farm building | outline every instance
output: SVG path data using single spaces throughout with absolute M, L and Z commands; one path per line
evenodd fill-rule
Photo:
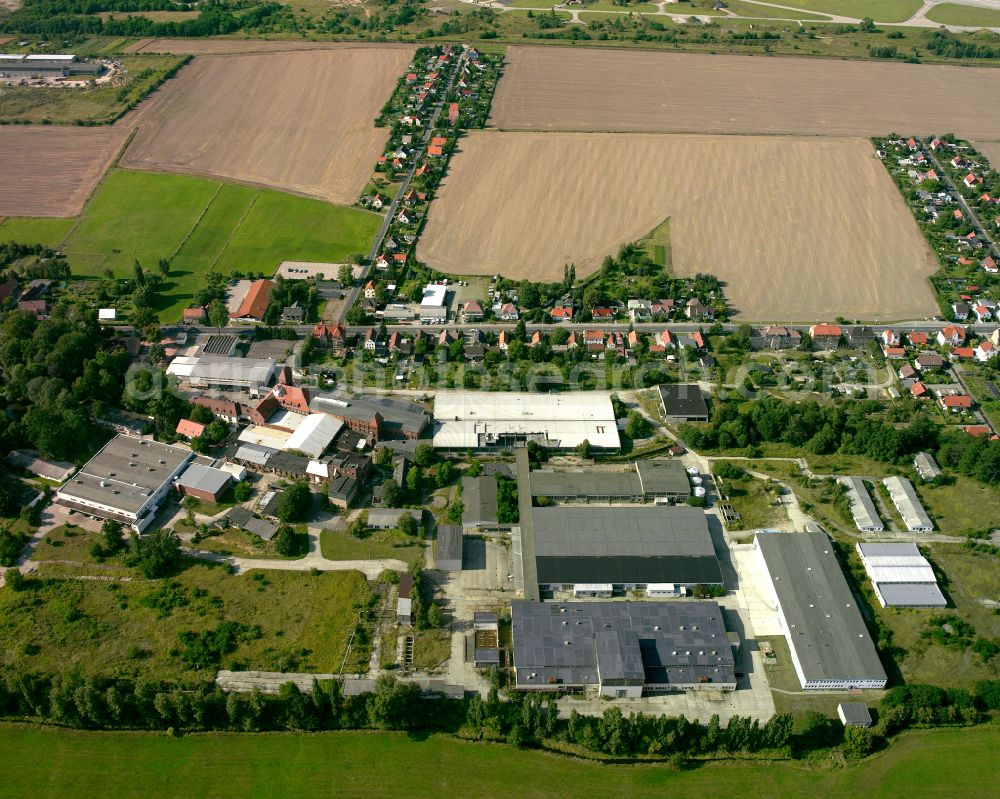
M 437 536 L 435 556 L 436 566 L 440 571 L 461 571 L 463 566 L 463 529 L 461 525 L 440 525 L 437 530 Z
M 842 476 L 837 478 L 840 483 L 846 487 L 850 507 L 853 519 L 858 529 L 864 532 L 880 532 L 884 531 L 884 525 L 869 494 L 862 478 L 851 476 Z
M 145 439 L 139 439 L 119 434 L 110 441 L 70 480 L 56 494 L 56 502 L 72 509 L 103 519 L 114 519 L 140 533 L 149 526 L 165 497 L 169 494 L 175 479 L 184 471 L 194 454 L 188 450 Z
M 237 310 L 230 314 L 230 318 L 235 320 L 262 321 L 270 301 L 270 294 L 273 287 L 272 280 L 262 279 L 253 282 L 249 290 Z
M 736 690 L 734 649 L 727 636 L 720 607 L 714 602 L 659 603 L 653 602 L 587 602 L 541 603 L 517 600 L 512 603 L 512 634 L 516 687 L 520 690 L 555 690 L 596 687 L 603 698 L 637 698 L 645 694 L 687 690 Z
M 932 521 L 924 509 L 914 487 L 910 481 L 904 478 L 896 476 L 891 476 L 883 480 L 893 502 L 909 531 L 914 532 L 931 532 L 934 526 Z
M 696 384 L 670 384 L 658 386 L 661 405 L 666 419 L 674 421 L 708 421 L 709 415 L 708 408 L 700 387 Z
M 0 77 L 11 78 L 63 78 L 72 76 L 89 77 L 96 77 L 104 73 L 107 68 L 101 62 L 91 61 L 80 61 L 76 55 L 48 54 L 0 54 Z
M 30 473 L 54 482 L 63 482 L 71 477 L 76 468 L 72 463 L 42 459 L 37 452 L 30 450 L 15 450 L 10 452 L 7 458 L 9 463 Z
M 940 589 L 930 563 L 922 556 L 915 543 L 857 543 L 856 548 L 880 603 L 884 607 L 946 607 L 947 602 Z
M 226 490 L 231 482 L 232 476 L 230 472 L 196 463 L 192 463 L 175 481 L 175 486 L 181 494 L 210 502 L 217 502 L 219 498 Z
M 887 678 L 875 647 L 837 558 L 830 540 L 823 532 L 755 535 L 754 544 L 761 573 L 765 575 L 772 591 L 770 600 L 776 610 L 790 650 L 795 670 L 803 690 L 829 690 L 885 687 Z
M 265 541 L 270 541 L 276 534 L 279 526 L 274 522 L 256 517 L 246 508 L 242 506 L 235 506 L 222 518 L 231 526 L 243 530 L 259 537 Z
M 551 449 L 572 450 L 586 439 L 594 449 L 613 451 L 620 449 L 620 441 L 613 409 L 608 394 L 597 392 L 574 392 L 570 394 L 538 394 L 515 392 L 486 393 L 458 391 L 438 394 L 435 398 L 434 412 L 435 424 L 433 443 L 436 448 L 452 450 L 480 449 L 491 450 L 505 450 L 528 441 L 534 441 Z

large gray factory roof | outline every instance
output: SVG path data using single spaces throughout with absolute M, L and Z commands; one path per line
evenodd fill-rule
M 518 600 L 512 603 L 512 632 L 517 685 L 523 688 L 559 685 L 596 685 L 602 680 L 631 680 L 661 684 L 688 684 L 700 681 L 727 683 L 735 682 L 734 656 L 725 630 L 721 608 L 715 602 L 588 602 L 542 603 Z
M 852 594 L 829 537 L 822 533 L 758 534 L 756 540 L 766 563 L 771 582 L 787 624 L 788 635 L 806 679 L 810 681 L 864 679 L 887 679 L 873 642 Z
M 657 506 L 615 507 L 584 505 L 532 509 L 531 522 L 536 575 L 538 584 L 603 583 L 647 583 L 722 584 L 722 574 L 704 513 L 694 508 Z
M 136 514 L 181 465 L 193 457 L 192 451 L 152 441 L 119 434 L 112 439 L 70 480 L 60 489 L 59 494 L 71 499 L 78 498 L 117 509 L 126 513 Z

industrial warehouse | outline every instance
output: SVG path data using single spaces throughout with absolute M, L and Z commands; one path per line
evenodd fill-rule
M 595 687 L 601 696 L 612 698 L 637 698 L 650 693 L 681 690 L 736 690 L 734 646 L 726 632 L 720 607 L 714 602 L 661 603 L 653 602 L 594 602 L 540 603 L 513 601 L 510 613 L 517 690 L 553 690 Z
M 939 587 L 931 565 L 920 553 L 916 545 L 912 543 L 860 543 L 855 546 L 882 607 L 946 608 L 947 602 Z
M 56 494 L 56 501 L 65 506 L 100 518 L 117 520 L 138 532 L 145 530 L 152 521 L 162 501 L 173 488 L 175 478 L 180 476 L 194 456 L 190 450 L 119 434 L 109 442 L 69 481 Z
M 0 54 L 0 78 L 18 79 L 57 78 L 64 78 L 72 76 L 96 77 L 106 72 L 106 65 L 98 61 L 80 61 L 76 55 L 68 54 L 18 54 Z
M 778 614 L 802 690 L 824 690 L 886 687 L 887 677 L 875 647 L 830 541 L 823 532 L 785 534 L 757 534 L 754 539 L 759 569 L 766 575 L 772 591 L 771 601 Z
M 507 450 L 530 441 L 552 450 L 572 450 L 586 440 L 596 450 L 619 451 L 621 444 L 614 411 L 608 394 L 597 392 L 574 392 L 570 394 L 533 394 L 517 392 L 486 393 L 457 391 L 437 394 L 435 398 L 434 409 L 435 424 L 433 442 L 436 448 L 448 450 Z
M 557 501 L 640 503 L 659 499 L 674 502 L 683 502 L 692 494 L 687 472 L 680 461 L 667 459 L 650 459 L 638 461 L 631 465 L 629 471 L 602 471 L 592 470 L 556 471 L 540 470 L 532 472 L 530 476 L 531 493 L 535 497 L 544 497 Z

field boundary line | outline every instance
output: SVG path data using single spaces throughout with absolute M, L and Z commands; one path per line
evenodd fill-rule
M 216 266 L 229 247 L 237 232 L 239 231 L 264 190 L 258 187 L 253 197 L 246 207 L 238 222 L 234 226 L 227 237 L 223 245 L 209 267 L 206 274 L 214 272 Z
M 172 261 L 187 242 L 204 219 L 209 209 L 215 201 L 222 188 L 223 183 L 218 183 L 216 191 L 206 205 L 190 229 L 170 255 L 168 260 Z

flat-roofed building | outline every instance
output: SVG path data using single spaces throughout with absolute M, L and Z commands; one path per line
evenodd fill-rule
M 860 531 L 867 532 L 884 532 L 884 525 L 867 490 L 863 479 L 855 476 L 841 476 L 837 478 L 840 483 L 846 487 L 850 508 L 855 524 Z
M 473 392 L 458 391 L 438 393 L 435 398 L 434 411 L 435 423 L 433 443 L 436 448 L 452 450 L 508 450 L 531 440 L 550 449 L 571 450 L 586 440 L 595 449 L 613 451 L 620 449 L 620 440 L 614 412 L 609 395 L 603 392 L 576 392 L 561 394 L 537 394 L 522 392 Z
M 364 435 L 372 441 L 395 440 L 417 440 L 429 424 L 430 418 L 424 407 L 412 401 L 387 397 L 352 397 L 344 394 L 310 393 L 308 403 L 309 411 L 328 414 L 342 421 L 350 428 Z
M 931 481 L 941 474 L 941 469 L 931 454 L 926 452 L 918 452 L 914 459 L 914 465 L 920 477 L 925 481 Z
M 838 716 L 844 726 L 852 726 L 866 728 L 872 726 L 872 718 L 867 706 L 862 702 L 843 702 L 838 705 Z
M 223 356 L 177 356 L 168 366 L 167 373 L 189 382 L 192 387 L 203 388 L 234 388 L 248 391 L 253 395 L 268 386 L 275 376 L 276 362 L 271 359 L 236 358 Z
M 770 585 L 770 600 L 776 610 L 791 653 L 792 663 L 803 690 L 824 690 L 885 688 L 887 677 L 872 639 L 861 615 L 829 538 L 823 533 L 812 533 L 785 533 L 757 535 L 754 540 L 758 565 Z
M 636 698 L 646 694 L 690 690 L 736 690 L 735 655 L 725 629 L 721 608 L 714 602 L 657 603 L 653 602 L 534 602 L 517 600 L 512 603 L 512 641 L 517 690 L 545 691 L 596 687 L 601 696 L 612 698 Z
M 546 497 L 555 501 L 640 503 L 656 499 L 666 499 L 676 502 L 685 501 L 691 492 L 689 480 L 683 464 L 679 461 L 667 459 L 652 459 L 635 462 L 628 471 L 601 471 L 592 469 L 568 471 L 540 470 L 531 472 L 530 479 L 532 497 Z
M 63 482 L 70 478 L 77 469 L 72 463 L 42 459 L 37 452 L 30 450 L 14 450 L 9 453 L 7 460 L 13 465 L 38 476 L 54 482 Z
M 933 522 L 925 511 L 914 487 L 910 481 L 904 478 L 896 476 L 891 476 L 883 480 L 892 500 L 908 530 L 912 532 L 931 532 L 934 527 Z
M 164 498 L 171 492 L 174 480 L 185 470 L 195 455 L 191 451 L 153 441 L 118 435 L 110 441 L 71 479 L 56 492 L 56 501 L 65 506 L 102 519 L 114 519 L 141 533 L 150 525 Z
M 615 593 L 646 589 L 650 585 L 674 584 L 678 595 L 697 584 L 722 585 L 723 577 L 704 512 L 694 508 L 658 506 L 618 507 L 588 505 L 533 508 L 527 521 L 522 517 L 520 524 L 522 540 L 527 532 L 531 537 L 538 591 L 575 591 L 577 586 L 610 585 Z
M 699 384 L 666 384 L 658 386 L 658 390 L 662 409 L 666 418 L 675 421 L 708 421 L 709 415 L 707 404 Z
M 856 548 L 882 607 L 942 608 L 947 606 L 947 602 L 940 589 L 930 563 L 922 556 L 915 543 L 857 543 Z

